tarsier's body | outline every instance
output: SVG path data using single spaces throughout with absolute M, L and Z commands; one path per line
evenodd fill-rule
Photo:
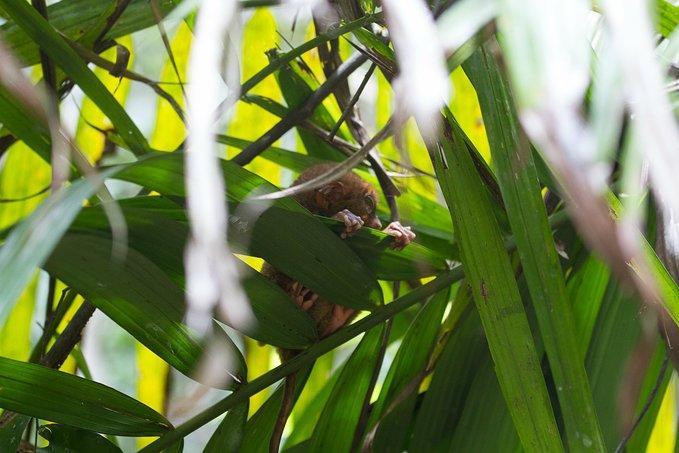
M 378 198 L 374 187 L 350 171 L 339 179 L 320 188 L 299 194 L 294 197 L 298 202 L 312 213 L 335 218 L 344 222 L 346 228 L 340 237 L 344 238 L 350 236 L 364 226 L 377 229 L 381 229 L 381 223 L 375 214 Z M 315 322 L 320 338 L 328 336 L 351 320 L 354 314 L 354 310 L 325 301 L 289 277 L 270 266 L 265 264 L 264 273 L 286 291 L 303 310 L 307 311 Z M 394 237 L 393 248 L 400 249 L 410 243 L 415 236 L 408 227 L 404 227 L 398 222 L 392 222 L 382 231 Z M 297 185 L 317 177 L 331 169 L 332 165 L 322 165 L 312 166 L 302 173 L 292 185 Z
M 350 172 L 345 174 L 337 180 L 319 188 L 298 194 L 294 197 L 298 202 L 312 213 L 328 217 L 333 217 L 345 223 L 345 228 L 341 235 L 342 239 L 350 236 L 364 226 L 379 229 L 382 225 L 376 214 L 376 207 L 378 199 L 375 188 L 355 174 Z M 356 313 L 353 309 L 337 305 L 322 299 L 308 288 L 269 265 L 265 264 L 262 272 L 275 282 L 289 294 L 294 302 L 309 314 L 315 323 L 320 338 L 328 336 L 349 322 Z M 295 385 L 295 374 L 287 377 L 282 404 L 270 443 L 270 452 L 277 452 L 285 423 L 292 408 Z M 401 249 L 411 242 L 415 237 L 409 227 L 404 227 L 398 222 L 392 222 L 382 231 L 394 237 L 392 248 Z M 315 178 L 329 171 L 334 165 L 317 165 L 305 170 L 292 185 L 297 185 Z M 294 356 L 298 351 L 281 350 L 281 358 L 285 361 Z

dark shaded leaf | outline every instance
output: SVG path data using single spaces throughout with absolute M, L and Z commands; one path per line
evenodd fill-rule
M 34 364 L 26 363 L 0 357 L 0 407 L 9 410 L 51 421 L 113 435 L 140 436 L 158 435 L 170 429 L 171 425 L 164 417 L 145 405 L 113 389 L 89 380 Z
M 120 201 L 128 228 L 128 245 L 158 266 L 178 287 L 184 288 L 184 270 L 183 253 L 188 231 L 184 216 L 185 211 L 177 205 L 161 197 L 147 197 Z M 250 302 L 256 321 L 253 326 L 249 326 L 242 332 L 253 338 L 279 347 L 301 349 L 311 345 L 317 337 L 314 323 L 307 314 L 294 304 L 288 295 L 266 277 L 242 264 L 241 269 L 243 278 L 242 283 Z M 95 235 L 111 239 L 107 220 L 101 207 L 84 208 L 73 224 L 72 231 L 91 235 Z M 171 216 L 182 220 L 173 220 Z
M 441 319 L 449 300 L 450 291 L 447 289 L 433 296 L 420 310 L 407 331 L 393 360 L 381 389 L 378 400 L 373 404 L 369 424 L 370 428 L 379 422 L 379 428 L 373 441 L 373 447 L 378 451 L 401 451 L 413 416 L 413 411 L 420 382 L 426 369 L 441 326 Z M 409 392 L 408 398 L 401 402 L 396 401 L 403 398 L 402 392 Z M 386 413 L 390 414 L 385 418 Z
M 354 433 L 357 426 L 375 366 L 384 333 L 384 325 L 380 325 L 366 332 L 363 338 L 346 363 L 316 424 L 311 440 L 308 451 L 314 452 L 335 451 L 350 451 L 354 438 Z
M 83 452 L 112 453 L 122 453 L 122 450 L 104 437 L 94 432 L 65 425 L 53 424 L 41 426 L 39 430 L 40 436 L 49 441 L 49 446 L 36 450 L 40 453 L 60 453 Z
M 16 452 L 20 444 L 23 433 L 31 419 L 31 417 L 20 414 L 16 414 L 10 421 L 0 428 L 0 451 Z
M 413 427 L 414 432 L 410 444 L 410 452 L 446 451 L 455 432 L 455 428 L 464 408 L 474 376 L 478 370 L 474 365 L 488 357 L 487 348 L 482 334 L 480 321 L 476 311 L 472 310 L 451 335 L 436 366 L 432 380 L 427 391 Z
M 274 202 L 270 208 L 267 204 L 246 204 L 242 210 L 236 205 L 229 216 L 231 245 L 235 252 L 262 257 L 273 266 L 300 282 L 321 296 L 334 303 L 361 309 L 371 309 L 382 303 L 382 294 L 375 277 L 342 240 L 323 226 L 321 222 L 291 199 L 282 199 Z M 151 157 L 143 162 L 122 170 L 116 177 L 143 185 L 168 196 L 184 196 L 184 191 L 182 154 L 173 153 L 168 155 Z M 272 192 L 277 189 L 261 178 L 228 161 L 222 161 L 229 201 L 237 205 L 251 195 Z
M 243 441 L 239 453 L 256 453 L 265 451 L 269 448 L 269 443 L 282 402 L 285 382 L 281 382 L 276 390 L 248 421 L 245 427 L 244 432 Z M 293 405 L 297 401 L 306 383 L 312 367 L 307 367 L 297 372 L 295 379 L 295 393 L 293 399 Z
M 228 412 L 211 437 L 204 450 L 204 453 L 236 453 L 240 451 L 241 443 L 243 439 L 245 425 L 247 421 L 249 406 L 249 401 L 245 401 L 244 403 L 234 408 Z
M 101 237 L 72 233 L 68 233 L 56 248 L 44 267 L 52 275 L 72 287 L 138 340 L 182 373 L 190 375 L 198 362 L 202 349 L 198 342 L 181 322 L 184 314 L 184 292 L 176 285 L 152 262 L 135 250 L 128 248 L 124 262 L 117 262 L 110 258 L 111 241 Z

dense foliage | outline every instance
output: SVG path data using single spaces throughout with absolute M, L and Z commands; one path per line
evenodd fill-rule
M 647 451 L 673 451 L 676 428 L 674 373 L 679 312 L 679 195 L 676 109 L 679 8 L 667 0 L 589 3 L 527 0 L 336 0 L 329 2 L 122 0 L 0 0 L 0 249 L 0 451 L 267 451 L 283 398 L 285 377 L 295 373 L 294 407 L 283 436 L 283 451 Z M 368 227 L 343 240 L 341 222 L 312 214 L 284 192 L 301 172 L 319 163 L 354 172 L 377 188 L 382 225 L 398 219 L 418 234 L 414 243 L 394 251 L 389 234 Z M 322 339 L 310 315 L 261 272 L 266 261 L 324 299 L 361 312 L 352 323 Z M 304 351 L 281 362 L 280 350 Z

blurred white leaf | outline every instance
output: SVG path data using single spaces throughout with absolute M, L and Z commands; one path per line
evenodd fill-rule
M 403 123 L 400 119 L 410 115 L 414 116 L 425 139 L 435 138 L 439 128 L 440 109 L 450 97 L 450 85 L 443 46 L 439 38 L 434 20 L 424 0 L 383 0 L 382 4 L 391 40 L 394 45 L 399 66 L 399 73 L 393 85 L 396 96 L 396 109 L 397 123 Z
M 622 125 L 625 105 L 622 87 L 622 78 L 612 50 L 610 40 L 603 38 L 597 54 L 598 58 L 595 64 L 595 70 L 592 88 L 590 121 L 595 139 L 595 159 L 609 168 L 617 148 Z
M 589 3 L 583 0 L 501 0 L 498 21 L 507 57 L 507 62 L 519 102 L 522 108 L 540 110 L 547 108 L 555 110 L 579 108 L 589 81 L 590 50 L 587 34 Z
M 657 300 L 657 292 L 641 250 L 641 236 L 632 216 L 621 225 L 612 218 L 606 197 L 611 163 L 606 160 L 623 124 L 619 117 L 623 101 L 619 69 L 601 67 L 610 63 L 608 55 L 599 62 L 599 71 L 593 108 L 596 118 L 591 125 L 583 115 L 585 93 L 589 83 L 592 49 L 591 42 L 598 39 L 597 33 L 591 33 L 592 19 L 598 20 L 585 0 L 572 0 L 565 2 L 557 0 L 500 0 L 501 6 L 498 21 L 505 56 L 518 106 L 521 123 L 556 175 L 563 189 L 562 193 L 572 218 L 584 240 L 605 259 L 620 278 L 634 283 L 639 291 L 648 302 Z M 630 272 L 630 263 L 634 263 L 636 272 Z M 636 163 L 634 154 L 629 154 L 632 163 Z M 638 176 L 640 165 L 634 165 Z M 602 115 L 614 115 L 608 119 Z M 635 189 L 635 197 L 641 192 Z
M 468 40 L 496 16 L 498 8 L 498 4 L 497 0 L 461 0 L 455 3 L 440 16 L 437 21 L 438 34 L 443 45 L 448 52 L 453 52 Z
M 671 213 L 679 211 L 679 185 L 676 180 L 679 173 L 679 129 L 666 93 L 665 84 L 656 55 L 654 39 L 655 35 L 648 10 L 649 4 L 641 0 L 625 0 L 619 1 L 603 0 L 602 5 L 604 14 L 622 76 L 625 97 L 630 110 L 636 138 L 631 146 L 638 146 L 637 153 L 645 157 L 648 164 L 653 191 L 663 211 Z M 666 225 L 667 229 L 672 231 L 671 225 Z M 679 248 L 672 253 L 679 253 Z M 672 215 L 665 217 L 671 219 Z
M 224 183 L 218 160 L 215 142 L 217 111 L 220 99 L 215 94 L 225 85 L 221 76 L 224 59 L 226 36 L 237 12 L 237 0 L 204 0 L 199 8 L 188 68 L 187 109 L 188 135 L 185 158 L 188 211 L 191 233 L 185 256 L 186 279 L 188 304 L 187 319 L 188 325 L 204 335 L 210 328 L 213 310 L 217 305 L 222 316 L 235 326 L 244 326 L 251 318 L 249 305 L 240 284 L 233 257 L 226 244 L 227 218 Z M 234 100 L 238 84 L 227 79 L 227 87 L 232 89 L 228 97 Z M 229 65 L 238 65 L 237 61 L 227 59 Z

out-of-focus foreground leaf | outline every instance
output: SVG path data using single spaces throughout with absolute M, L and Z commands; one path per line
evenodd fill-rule
M 34 272 L 36 267 L 42 265 L 81 208 L 83 200 L 91 197 L 98 188 L 99 182 L 82 179 L 67 187 L 63 187 L 53 194 L 45 201 L 27 218 L 15 228 L 11 232 L 0 250 L 0 285 L 4 289 L 0 294 L 0 319 L 4 319 Z

